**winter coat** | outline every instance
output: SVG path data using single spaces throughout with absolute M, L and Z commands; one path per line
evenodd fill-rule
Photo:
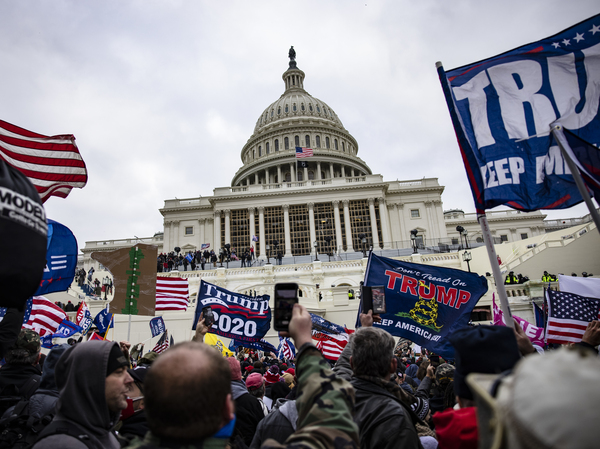
M 248 393 L 246 386 L 242 381 L 231 381 L 232 397 L 235 403 L 236 416 L 236 420 L 233 437 L 240 435 L 247 446 L 251 443 L 259 423 L 264 417 L 264 413 L 258 399 Z
M 280 443 L 284 443 L 287 438 L 296 431 L 298 416 L 295 400 L 278 399 L 270 414 L 265 417 L 259 424 L 249 449 L 259 449 L 264 441 L 271 438 Z

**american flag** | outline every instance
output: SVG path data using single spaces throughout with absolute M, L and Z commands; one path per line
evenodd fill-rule
M 168 331 L 165 331 L 161 337 L 152 350 L 152 352 L 159 354 L 165 351 L 169 348 L 170 344 L 170 342 L 168 336 Z
M 66 313 L 59 307 L 54 304 L 46 298 L 41 296 L 35 296 L 27 301 L 23 324 L 23 328 L 35 330 L 41 337 L 47 333 L 54 334 L 58 327 L 63 320 L 68 319 Z
M 309 157 L 313 156 L 313 150 L 309 148 L 300 147 L 296 147 L 296 158 L 302 158 Z
M 281 360 L 285 359 L 292 360 L 295 356 L 295 348 L 293 344 L 289 339 L 290 338 L 286 338 L 279 336 L 280 342 L 278 350 L 278 356 L 277 357 Z
M 337 361 L 348 342 L 349 335 L 346 333 L 336 335 L 323 333 L 313 330 L 312 338 L 316 341 L 316 347 L 321 350 L 324 357 L 329 360 Z
M 26 175 L 36 188 L 43 203 L 51 196 L 66 198 L 73 187 L 83 188 L 87 182 L 87 169 L 75 143 L 75 137 L 71 135 L 46 136 L 32 132 L 0 120 L 0 158 Z
M 156 294 L 156 305 L 155 310 L 158 311 L 179 310 L 186 311 L 188 306 L 189 292 L 189 284 L 188 279 L 172 277 L 157 277 Z
M 546 294 L 548 302 L 548 318 L 546 332 L 546 338 L 548 343 L 566 344 L 580 342 L 589 322 L 599 319 L 600 315 L 600 300 L 581 296 L 569 292 L 547 290 Z

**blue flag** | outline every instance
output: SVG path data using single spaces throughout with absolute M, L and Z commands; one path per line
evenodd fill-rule
M 553 36 L 509 51 L 498 56 L 448 71 L 439 66 L 438 71 L 450 113 L 478 213 L 502 204 L 524 211 L 567 208 L 583 201 L 572 176 L 550 131 L 553 123 L 557 122 L 586 141 L 596 144 L 600 142 L 599 102 L 600 98 L 600 15 L 596 15 Z
M 296 351 L 295 347 L 289 338 L 286 338 L 279 336 L 280 342 L 278 349 L 277 354 L 278 359 L 282 360 L 286 359 L 290 360 L 295 358 Z
M 98 329 L 100 334 L 105 334 L 108 329 L 113 326 L 112 320 L 113 314 L 108 311 L 108 307 L 98 313 L 94 319 L 94 323 Z
M 162 317 L 156 317 L 152 319 L 151 319 L 149 323 L 151 329 L 152 337 L 155 337 L 165 332 L 166 331 L 166 327 L 164 321 Z
M 569 152 L 571 157 L 577 166 L 585 183 L 592 193 L 591 195 L 595 197 L 598 203 L 600 200 L 600 149 L 581 139 L 572 132 L 565 130 L 564 135 L 570 147 L 567 151 Z
M 218 335 L 237 340 L 250 342 L 257 341 L 264 337 L 270 328 L 271 312 L 269 305 L 269 295 L 253 297 L 238 293 L 232 292 L 201 280 L 198 297 L 193 329 L 195 329 L 203 307 L 211 306 L 214 316 L 214 323 L 210 331 Z
M 67 320 L 63 320 L 59 325 L 54 335 L 56 337 L 67 338 L 79 332 L 82 332 L 83 328 L 79 326 L 72 322 Z
M 272 344 L 262 338 L 261 340 L 253 342 L 235 340 L 231 340 L 229 346 L 229 351 L 235 352 L 237 348 L 241 346 L 241 347 L 260 350 L 268 353 L 272 352 L 277 355 L 277 349 Z
M 77 262 L 78 247 L 75 237 L 68 227 L 48 218 L 48 233 L 47 252 L 46 259 L 47 261 L 40 286 L 34 296 L 39 296 L 48 293 L 62 291 L 66 291 L 73 281 Z
M 380 257 L 370 253 L 364 284 L 368 286 L 384 286 L 387 313 L 381 315 L 382 322 L 373 324 L 384 329 L 393 335 L 405 338 L 448 359 L 454 358 L 454 351 L 446 337 L 454 331 L 467 325 L 472 311 L 478 301 L 488 290 L 486 277 L 460 270 L 411 263 Z
M 316 314 L 310 313 L 312 322 L 312 329 L 328 334 L 345 334 L 346 332 L 345 327 L 331 322 Z

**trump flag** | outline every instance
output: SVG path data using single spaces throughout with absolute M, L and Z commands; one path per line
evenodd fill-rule
M 382 321 L 373 325 L 382 328 L 393 335 L 405 338 L 446 358 L 453 359 L 454 350 L 445 337 L 454 331 L 468 324 L 472 310 L 479 300 L 488 290 L 486 277 L 454 269 L 411 263 L 380 257 L 371 252 L 366 272 L 364 286 L 384 286 L 387 313 L 381 314 Z
M 215 334 L 240 341 L 254 342 L 264 337 L 270 327 L 271 317 L 271 311 L 269 305 L 269 295 L 265 295 L 254 297 L 230 291 L 201 280 L 199 291 L 197 297 L 197 306 L 195 314 L 193 329 L 195 329 L 203 307 L 211 306 L 214 317 L 214 323 L 209 331 Z
M 438 72 L 448 106 L 478 213 L 502 204 L 524 211 L 567 208 L 583 201 L 557 143 L 550 132 L 552 123 L 559 123 L 585 141 L 595 145 L 600 143 L 599 103 L 600 99 L 600 14 L 547 38 L 509 51 L 492 58 L 447 71 L 438 62 Z

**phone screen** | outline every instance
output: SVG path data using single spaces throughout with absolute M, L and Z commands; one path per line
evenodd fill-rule
M 382 286 L 376 286 L 371 287 L 373 310 L 373 314 L 379 314 L 386 313 L 386 309 L 385 288 Z
M 209 328 L 213 325 L 214 321 L 214 315 L 210 306 L 207 306 L 202 309 L 203 316 L 206 327 L 207 325 Z
M 275 284 L 274 313 L 274 329 L 280 331 L 287 331 L 291 320 L 293 307 L 298 301 L 298 285 L 294 283 Z

